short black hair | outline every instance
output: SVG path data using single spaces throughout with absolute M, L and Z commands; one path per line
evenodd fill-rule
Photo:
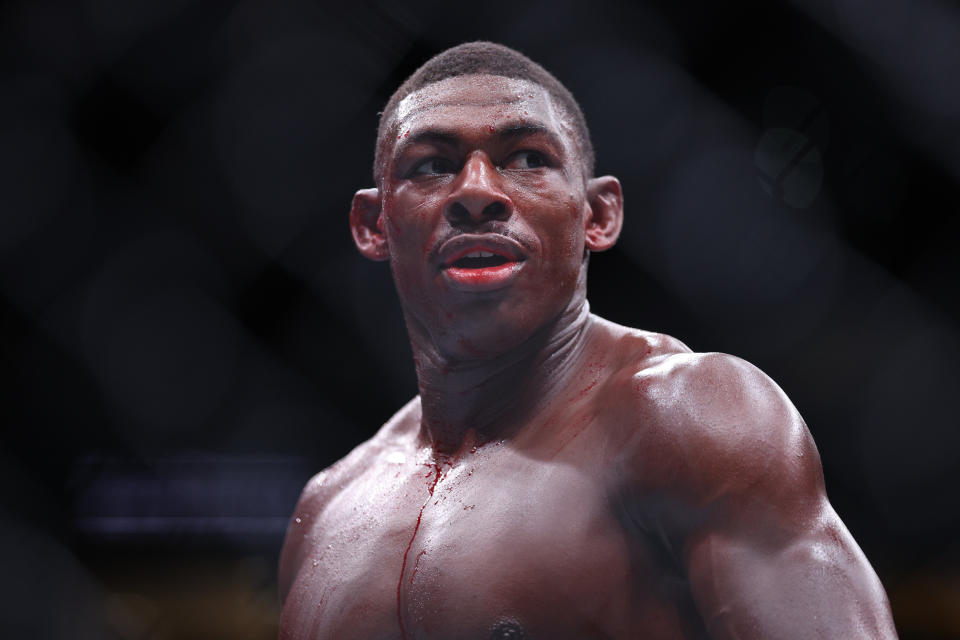
M 573 125 L 574 133 L 581 153 L 586 177 L 592 177 L 594 170 L 595 156 L 586 121 L 577 102 L 568 89 L 543 67 L 516 50 L 493 42 L 477 41 L 462 44 L 443 51 L 430 59 L 409 76 L 390 98 L 380 117 L 374 163 L 374 179 L 379 180 L 379 170 L 381 166 L 381 143 L 399 104 L 404 98 L 426 86 L 453 77 L 478 74 L 485 74 L 525 80 L 538 85 L 544 89 Z

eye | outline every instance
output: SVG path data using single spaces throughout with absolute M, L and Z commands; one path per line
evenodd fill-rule
M 439 157 L 433 157 L 425 160 L 416 165 L 411 172 L 411 176 L 423 176 L 447 174 L 456 172 L 456 167 L 452 161 Z
M 507 169 L 524 170 L 535 169 L 548 166 L 549 162 L 544 154 L 538 151 L 524 150 L 511 155 L 503 168 Z

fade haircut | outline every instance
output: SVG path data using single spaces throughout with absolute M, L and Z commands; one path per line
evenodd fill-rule
M 419 68 L 394 92 L 380 116 L 373 171 L 375 179 L 379 185 L 382 156 L 382 142 L 387 134 L 400 102 L 411 94 L 429 85 L 449 78 L 469 75 L 484 74 L 524 80 L 542 87 L 572 126 L 579 149 L 586 177 L 593 177 L 595 157 L 586 121 L 577 102 L 568 89 L 543 67 L 517 51 L 502 45 L 490 42 L 478 41 L 462 44 L 446 50 L 431 58 Z

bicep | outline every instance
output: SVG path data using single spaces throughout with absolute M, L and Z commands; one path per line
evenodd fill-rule
M 685 402 L 672 404 L 681 417 L 677 431 L 685 436 L 676 447 L 682 471 L 677 476 L 680 488 L 702 516 L 684 529 L 684 559 L 694 600 L 713 637 L 738 640 L 788 638 L 895 638 L 885 593 L 865 557 L 829 503 L 816 447 L 801 417 L 780 388 L 750 363 L 719 354 L 685 358 L 691 362 L 686 372 L 676 376 L 674 385 Z
M 740 532 L 727 527 L 705 532 L 689 540 L 686 549 L 686 562 L 693 597 L 712 637 L 719 639 L 835 638 L 852 639 L 896 638 L 885 593 L 877 577 L 853 538 L 824 497 L 818 516 L 801 530 L 789 535 L 778 532 L 767 539 L 761 531 Z

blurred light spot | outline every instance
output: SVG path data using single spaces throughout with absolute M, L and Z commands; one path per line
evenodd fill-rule
M 106 538 L 127 537 L 148 537 L 159 536 L 173 537 L 185 535 L 196 536 L 223 535 L 247 535 L 281 537 L 285 531 L 288 523 L 288 516 L 100 516 L 82 517 L 77 519 L 77 527 L 81 532 Z
M 809 92 L 798 87 L 788 86 L 778 86 L 771 90 L 764 101 L 763 110 L 763 127 L 767 129 L 774 128 L 784 128 L 799 131 L 821 149 L 826 149 L 829 140 L 831 124 L 828 116 L 819 100 Z
M 145 464 L 120 459 L 91 456 L 75 463 L 70 484 L 74 497 L 75 526 L 84 535 L 99 541 L 175 541 L 231 538 L 241 544 L 280 544 L 301 488 L 313 472 L 313 465 L 305 459 L 290 456 L 182 454 L 177 456 L 152 460 Z
M 760 174 L 762 186 L 769 195 L 795 208 L 805 208 L 811 205 L 820 192 L 823 182 L 823 171 L 822 151 L 826 146 L 829 136 L 830 122 L 819 102 L 810 92 L 794 87 L 782 86 L 774 89 L 768 94 L 763 106 L 763 124 L 765 129 L 755 151 L 754 159 Z
M 683 297 L 693 302 L 702 301 L 773 303 L 789 300 L 821 266 L 832 266 L 836 247 L 831 235 L 793 219 L 789 212 L 764 196 L 747 153 L 732 151 L 709 152 L 695 158 L 680 169 L 663 192 L 656 229 L 665 275 Z M 818 274 L 819 277 L 831 277 L 835 274 Z
M 823 182 L 823 165 L 820 152 L 807 137 L 797 131 L 776 128 L 765 131 L 757 146 L 754 156 L 755 163 L 760 172 L 762 188 L 771 196 L 795 208 L 805 208 L 811 205 L 819 193 Z

